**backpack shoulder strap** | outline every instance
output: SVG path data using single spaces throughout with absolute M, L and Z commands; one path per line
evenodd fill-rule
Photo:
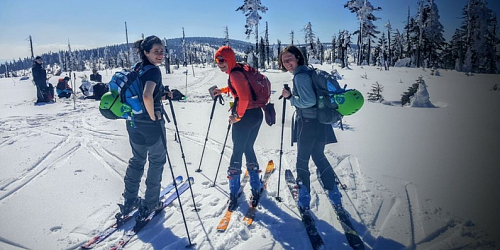
M 244 65 L 240 63 L 237 64 L 241 67 L 235 67 L 232 69 L 231 69 L 230 73 L 234 71 L 238 71 L 242 72 L 245 77 L 247 81 L 248 82 L 252 97 L 252 100 L 255 101 L 257 100 L 257 98 L 256 94 L 251 85 L 251 83 L 243 67 L 244 67 Z M 232 92 L 236 93 L 236 92 L 234 88 L 231 84 L 229 80 L 228 82 L 228 86 L 231 90 Z
M 145 67 L 140 68 L 138 72 L 139 72 L 139 76 L 141 76 L 148 71 L 148 70 L 153 68 L 156 67 L 156 66 L 148 64 L 149 65 L 143 66 Z

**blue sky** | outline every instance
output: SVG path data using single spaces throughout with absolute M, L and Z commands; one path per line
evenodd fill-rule
M 125 21 L 128 27 L 129 43 L 138 39 L 143 35 L 156 35 L 162 38 L 177 38 L 182 36 L 182 27 L 184 27 L 186 36 L 224 37 L 223 28 L 228 25 L 230 39 L 246 40 L 245 29 L 245 17 L 243 13 L 234 11 L 243 4 L 243 0 L 184 0 L 180 1 L 166 0 L 133 1 L 127 0 L 73 0 L 69 1 L 49 0 L 40 1 L 28 0 L 21 1 L 6 0 L 0 2 L 0 61 L 22 58 L 30 56 L 28 36 L 32 35 L 35 55 L 50 51 L 67 50 L 68 39 L 74 49 L 93 48 L 125 42 Z M 290 33 L 293 29 L 295 36 L 295 43 L 304 41 L 301 29 L 310 21 L 313 29 L 322 42 L 330 42 L 333 36 L 340 30 L 346 29 L 353 32 L 359 25 L 355 15 L 342 7 L 348 0 L 289 0 L 285 1 L 273 0 L 261 0 L 262 4 L 270 9 L 263 16 L 258 31 L 263 35 L 265 22 L 268 21 L 270 42 L 275 44 L 279 38 L 283 43 L 290 43 Z M 389 19 L 393 28 L 402 30 L 406 20 L 408 5 L 411 9 L 411 15 L 415 14 L 418 0 L 371 0 L 372 5 L 383 7 L 374 14 L 381 19 L 375 23 L 381 31 Z M 467 0 L 435 0 L 439 9 L 442 23 L 445 29 L 445 37 L 448 41 L 460 22 L 461 11 Z M 500 1 L 488 0 L 490 8 L 499 13 Z M 254 41 L 253 35 L 248 41 Z

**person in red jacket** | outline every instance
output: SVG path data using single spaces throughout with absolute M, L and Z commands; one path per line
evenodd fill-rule
M 259 164 L 253 147 L 263 120 L 263 113 L 261 107 L 252 101 L 250 86 L 243 72 L 232 70 L 236 67 L 242 67 L 236 62 L 235 53 L 229 46 L 223 46 L 216 51 L 215 60 L 219 69 L 229 75 L 228 86 L 214 89 L 212 93 L 214 97 L 223 93 L 231 93 L 235 100 L 229 116 L 229 122 L 233 128 L 232 132 L 233 152 L 228 169 L 228 173 L 230 196 L 228 210 L 233 211 L 237 206 L 237 197 L 240 186 L 240 180 L 243 154 L 245 155 L 246 165 L 250 178 L 250 184 L 252 191 L 252 206 L 256 206 L 260 195 L 261 183 L 259 179 Z

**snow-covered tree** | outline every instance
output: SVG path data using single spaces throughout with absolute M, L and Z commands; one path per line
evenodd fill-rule
M 246 18 L 246 26 L 245 24 L 247 38 L 249 38 L 252 31 L 255 35 L 255 42 L 256 40 L 255 48 L 255 52 L 257 56 L 259 48 L 258 42 L 259 43 L 258 25 L 262 17 L 260 16 L 259 12 L 264 13 L 269 9 L 262 5 L 260 0 L 244 0 L 244 4 L 236 9 L 236 11 L 241 11 L 245 14 Z
M 437 67 L 438 63 L 442 63 L 438 52 L 442 50 L 445 43 L 445 40 L 443 35 L 444 31 L 443 25 L 440 23 L 439 18 L 440 18 L 438 8 L 434 1 L 435 0 L 428 0 L 428 4 L 425 10 L 427 13 L 423 25 L 424 47 L 425 51 L 424 55 L 427 60 L 431 63 L 431 66 Z
M 368 63 L 370 62 L 371 44 L 372 40 L 371 39 L 377 37 L 375 36 L 381 32 L 376 30 L 377 27 L 372 22 L 379 19 L 373 15 L 373 11 L 382 9 L 379 7 L 375 7 L 367 0 L 349 0 L 344 6 L 344 8 L 348 8 L 352 13 L 356 13 L 357 18 L 360 22 L 360 29 L 352 34 L 358 34 L 358 49 L 361 49 L 360 53 L 358 53 L 358 65 L 363 63 L 365 56 Z M 365 48 L 365 45 L 369 45 Z
M 408 89 L 408 91 L 404 92 L 402 95 L 401 100 L 402 106 L 406 106 L 405 105 L 410 103 L 411 101 L 411 99 L 416 92 L 417 92 L 421 78 L 420 76 L 417 80 L 417 82 L 413 83 Z
M 393 34 L 392 43 L 390 49 L 392 55 L 390 63 L 390 65 L 394 65 L 394 63 L 398 60 L 403 58 L 404 57 L 403 53 L 404 41 L 402 34 L 401 35 L 398 29 L 396 29 Z
M 265 37 L 264 38 L 265 54 L 265 58 L 267 61 L 268 66 L 270 64 L 270 60 L 271 56 L 270 52 L 269 35 L 268 24 L 266 21 Z
M 115 66 L 112 62 L 110 51 L 109 45 L 108 47 L 107 45 L 104 49 L 104 60 L 107 66 L 107 68 L 113 68 Z
M 430 97 L 428 92 L 427 90 L 427 86 L 425 82 L 422 78 L 421 75 L 417 81 L 418 83 L 418 88 L 417 90 L 413 96 L 410 101 L 410 106 L 413 107 L 427 107 L 432 108 L 430 107 L 435 107 L 430 101 Z
M 229 46 L 229 37 L 228 26 L 225 26 L 224 31 L 224 36 L 225 40 L 224 45 Z
M 387 59 L 389 64 L 390 64 L 392 56 L 391 41 L 391 35 L 392 27 L 390 21 L 388 21 L 385 25 L 385 26 L 387 29 L 387 37 L 388 41 L 387 52 Z
M 385 62 L 383 54 L 386 53 L 387 47 L 387 38 L 385 37 L 385 33 L 382 33 L 382 34 L 379 39 L 378 42 L 377 46 L 375 47 L 374 54 L 374 59 L 375 65 L 379 66 L 383 66 Z
M 170 54 L 168 46 L 168 43 L 166 38 L 165 37 L 163 42 L 164 44 L 164 59 L 166 74 L 171 74 L 170 65 Z
M 304 40 L 306 45 L 308 45 L 308 55 L 306 56 L 310 57 L 315 58 L 316 53 L 316 49 L 314 45 L 315 39 L 316 37 L 312 29 L 312 25 L 309 21 L 304 27 L 302 30 L 304 33 Z
M 337 39 L 335 35 L 332 38 L 332 45 L 331 56 L 331 60 L 334 64 L 337 56 L 335 52 L 336 52 L 337 45 L 337 41 L 336 41 Z
M 347 51 L 350 46 L 351 42 L 351 40 L 349 32 L 347 30 L 339 31 L 338 48 L 339 58 L 341 62 L 341 67 L 344 68 L 348 65 L 347 56 Z
M 262 36 L 259 45 L 259 52 L 261 59 L 260 61 L 259 59 L 259 67 L 263 69 L 265 68 L 265 61 L 266 57 L 265 50 L 265 44 L 264 39 Z
M 383 96 L 380 94 L 384 91 L 383 90 L 384 87 L 376 81 L 371 87 L 371 91 L 367 93 L 367 100 L 372 101 L 378 101 L 383 100 Z
M 319 38 L 317 38 L 315 46 L 316 48 L 316 55 L 315 55 L 318 60 L 319 60 L 321 65 L 323 64 L 324 58 L 324 45 L 321 43 Z

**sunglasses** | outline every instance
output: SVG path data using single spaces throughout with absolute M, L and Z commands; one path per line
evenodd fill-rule
M 227 62 L 227 60 L 223 58 L 216 58 L 215 61 L 217 64 L 221 64 L 222 63 Z

